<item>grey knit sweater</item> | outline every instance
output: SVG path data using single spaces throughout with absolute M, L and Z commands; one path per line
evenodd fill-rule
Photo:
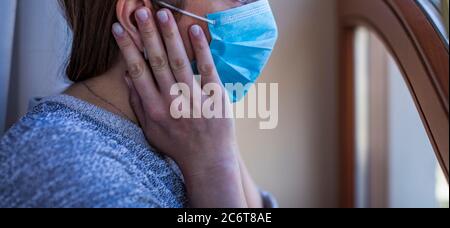
M 188 206 L 185 189 L 181 172 L 173 161 L 156 153 L 147 142 L 142 130 L 131 122 L 88 103 L 66 95 L 60 95 L 45 99 L 8 131 L 0 141 L 0 207 L 87 207 L 91 208 L 110 207 L 155 208 L 153 207 L 179 208 Z M 263 196 L 266 206 L 276 206 L 270 195 L 264 193 Z
M 141 129 L 132 123 L 115 115 L 88 103 L 66 95 L 62 95 L 46 99 L 10 129 L 0 142 L 0 207 L 185 207 L 187 202 L 182 177 L 179 171 L 172 161 L 155 153 L 146 141 Z

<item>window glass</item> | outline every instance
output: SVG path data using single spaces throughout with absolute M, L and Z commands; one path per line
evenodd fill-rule
M 448 207 L 449 190 L 447 182 L 440 167 L 421 118 L 407 84 L 403 77 L 400 69 L 394 59 L 389 53 L 381 40 L 372 32 L 364 27 L 357 30 L 355 41 L 355 60 L 356 128 L 356 147 L 357 156 L 355 160 L 356 176 L 356 201 L 357 207 L 427 208 Z

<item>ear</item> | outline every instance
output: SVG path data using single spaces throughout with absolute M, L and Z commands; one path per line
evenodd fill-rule
M 117 18 L 123 27 L 129 34 L 140 51 L 143 52 L 144 48 L 140 36 L 135 18 L 135 14 L 136 10 L 144 6 L 153 10 L 153 7 L 150 0 L 117 0 L 116 10 Z

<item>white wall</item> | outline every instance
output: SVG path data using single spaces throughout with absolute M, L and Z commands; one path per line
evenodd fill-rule
M 335 0 L 273 0 L 272 4 L 280 27 L 280 39 L 271 61 L 262 78 L 262 82 L 279 82 L 280 98 L 280 122 L 277 130 L 263 131 L 258 129 L 259 120 L 238 120 L 238 133 L 243 153 L 251 171 L 261 186 L 275 193 L 283 207 L 337 207 L 337 157 L 336 128 L 336 65 Z M 16 40 L 12 87 L 10 95 L 9 124 L 13 123 L 18 117 L 26 112 L 28 101 L 31 97 L 48 95 L 60 91 L 63 86 L 61 74 L 64 52 L 67 48 L 67 33 L 54 4 L 56 0 L 20 0 L 19 4 L 17 38 Z
M 7 1 L 2 1 L 0 4 L 0 31 L 2 31 L 0 38 L 0 135 L 4 131 L 7 109 L 7 97 L 8 93 L 12 58 L 12 46 L 14 38 L 14 29 L 16 13 L 17 0 L 9 0 Z
M 64 70 L 64 64 L 68 47 L 68 32 L 55 0 L 19 0 L 17 8 L 17 16 L 14 45 L 14 51 L 11 81 L 9 95 L 9 99 L 7 121 L 7 127 L 11 126 L 18 118 L 27 112 L 28 105 L 30 98 L 46 96 L 57 93 L 63 90 L 64 86 L 63 74 Z

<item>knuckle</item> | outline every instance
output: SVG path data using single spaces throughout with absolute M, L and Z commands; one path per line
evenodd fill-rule
M 124 37 L 118 40 L 118 44 L 120 48 L 125 49 L 132 47 L 133 43 L 131 39 L 127 37 Z
M 150 57 L 149 61 L 150 63 L 151 68 L 155 71 L 159 72 L 165 70 L 167 67 L 167 61 L 165 60 L 166 58 L 162 56 L 153 56 L 155 57 Z
M 138 63 L 133 63 L 128 66 L 130 76 L 133 80 L 141 78 L 144 74 L 145 70 L 145 63 L 141 62 L 136 62 Z
M 153 121 L 157 121 L 160 122 L 166 119 L 167 116 L 165 111 L 161 109 L 153 108 L 151 110 L 150 108 L 149 116 Z
M 206 76 L 210 76 L 214 74 L 214 69 L 215 67 L 211 64 L 203 64 L 199 65 L 199 71 L 201 75 Z
M 164 36 L 168 39 L 174 39 L 176 34 L 176 32 L 172 29 L 170 30 L 165 32 Z
M 152 39 L 157 36 L 157 31 L 152 25 L 148 23 L 149 24 L 146 24 L 143 28 L 141 32 L 142 37 L 145 39 Z
M 207 50 L 208 46 L 203 43 L 198 43 L 196 46 L 197 50 L 199 51 L 203 51 Z
M 188 65 L 185 60 L 180 58 L 176 58 L 172 61 L 171 66 L 171 67 L 174 72 L 179 72 L 183 71 L 187 69 Z

